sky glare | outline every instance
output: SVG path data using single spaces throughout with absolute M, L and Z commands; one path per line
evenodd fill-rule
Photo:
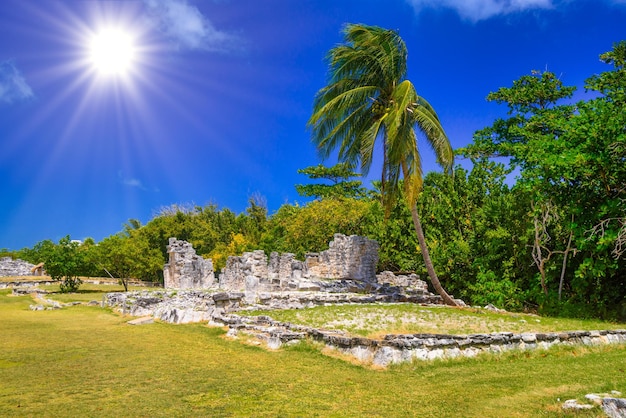
M 584 97 L 584 79 L 608 69 L 597 57 L 621 40 L 626 40 L 626 0 L 148 0 L 104 1 L 51 0 L 41 1 L 3 0 L 0 4 L 0 173 L 2 179 L 0 209 L 0 248 L 21 249 L 48 238 L 56 242 L 68 233 L 73 240 L 91 237 L 98 241 L 121 230 L 128 218 L 147 223 L 160 208 L 174 204 L 213 204 L 239 212 L 244 211 L 251 196 L 263 196 L 271 213 L 285 203 L 304 202 L 293 186 L 307 181 L 296 170 L 320 163 L 306 126 L 315 93 L 325 84 L 327 73 L 326 52 L 342 40 L 341 30 L 346 23 L 363 23 L 398 30 L 409 50 L 408 77 L 438 113 L 455 149 L 470 143 L 473 133 L 505 115 L 506 108 L 485 100 L 487 94 L 534 70 L 551 70 L 566 84 L 579 87 L 576 98 Z M 428 150 L 423 148 L 425 172 L 438 169 Z M 104 52 L 94 53 L 94 38 L 104 43 Z M 114 33 L 114 45 L 101 37 Z M 375 168 L 365 182 L 375 178 Z

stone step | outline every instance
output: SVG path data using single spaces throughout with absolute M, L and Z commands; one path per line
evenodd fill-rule
M 154 322 L 154 318 L 151 316 L 145 316 L 143 317 L 137 318 L 127 322 L 127 324 L 132 325 L 141 325 L 150 324 Z

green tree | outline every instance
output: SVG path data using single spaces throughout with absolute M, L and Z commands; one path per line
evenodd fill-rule
M 613 51 L 600 55 L 601 60 L 614 68 L 586 80 L 586 89 L 597 92 L 594 98 L 572 104 L 563 101 L 571 98 L 574 88 L 566 86 L 551 72 L 535 72 L 514 82 L 513 86 L 490 94 L 487 99 L 508 104 L 510 118 L 497 120 L 494 125 L 476 133 L 473 143 L 463 152 L 467 155 L 487 157 L 502 156 L 509 157 L 511 166 L 519 168 L 519 177 L 512 191 L 526 203 L 526 210 L 520 209 L 517 216 L 526 222 L 514 233 L 527 243 L 526 250 L 536 267 L 536 284 L 540 286 L 541 294 L 536 296 L 539 303 L 545 309 L 565 311 L 574 308 L 577 315 L 590 314 L 608 317 L 626 317 L 626 287 L 623 280 L 626 263 L 621 250 L 626 238 L 625 220 L 626 182 L 626 96 L 626 41 L 614 45 Z
M 50 240 L 44 240 L 35 244 L 32 249 L 30 248 L 25 248 L 21 250 L 17 253 L 17 258 L 27 261 L 33 264 L 38 264 L 45 261 L 51 254 L 54 250 L 55 246 L 54 242 Z
M 400 194 L 400 179 L 404 178 L 403 187 L 404 199 L 410 209 L 421 252 L 431 281 L 435 289 L 447 304 L 458 305 L 442 287 L 430 258 L 416 204 L 418 196 L 422 188 L 422 171 L 420 155 L 418 150 L 416 129 L 420 131 L 432 147 L 440 164 L 449 172 L 452 168 L 454 156 L 449 141 L 433 108 L 427 101 L 418 95 L 414 86 L 406 77 L 407 48 L 404 42 L 396 32 L 373 26 L 350 24 L 344 30 L 345 43 L 335 47 L 329 51 L 330 77 L 328 85 L 320 90 L 315 97 L 313 113 L 309 120 L 313 139 L 322 157 L 327 158 L 337 149 L 339 161 L 355 165 L 360 162 L 362 173 L 368 173 L 372 163 L 375 145 L 379 138 L 382 142 L 383 157 L 382 172 L 382 201 L 388 211 Z
M 362 186 L 362 181 L 349 179 L 360 176 L 360 174 L 354 172 L 352 167 L 346 163 L 339 163 L 331 167 L 326 167 L 323 165 L 314 166 L 303 169 L 299 169 L 297 173 L 307 175 L 311 180 L 322 179 L 332 182 L 329 184 L 317 184 L 295 185 L 297 191 L 301 196 L 318 198 L 331 197 L 358 198 L 366 196 L 366 191 Z
M 64 293 L 73 292 L 77 291 L 82 281 L 78 276 L 78 272 L 83 268 L 84 260 L 84 252 L 79 249 L 79 243 L 71 240 L 69 235 L 59 240 L 61 241 L 49 252 L 44 255 L 44 268 L 53 280 L 60 281 L 60 290 Z
M 143 237 L 137 234 L 129 237 L 122 234 L 117 234 L 103 239 L 98 245 L 98 265 L 108 274 L 118 279 L 127 292 L 129 279 L 155 280 L 158 276 L 158 271 L 162 270 L 164 263 L 163 257 L 157 248 L 151 248 L 147 240 Z

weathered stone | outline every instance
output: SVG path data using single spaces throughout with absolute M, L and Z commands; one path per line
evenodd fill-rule
M 316 279 L 350 279 L 367 282 L 376 282 L 376 267 L 378 260 L 378 242 L 359 236 L 347 236 L 340 234 L 334 234 L 334 240 L 329 243 L 329 249 L 317 254 L 308 254 L 305 260 L 309 276 Z
M 602 408 L 606 415 L 611 418 L 626 418 L 626 399 L 618 398 L 607 397 L 602 400 Z
M 141 325 L 150 324 L 154 322 L 154 320 L 152 316 L 147 316 L 143 317 L 137 318 L 127 322 L 128 325 Z
M 565 401 L 561 407 L 565 410 L 572 410 L 576 411 L 583 410 L 592 409 L 594 405 L 585 404 L 581 404 L 575 399 L 571 399 Z
M 270 254 L 269 260 L 262 250 L 247 252 L 239 256 L 232 256 L 227 259 L 226 265 L 219 277 L 219 288 L 226 290 L 236 290 L 245 291 L 247 300 L 253 301 L 260 292 L 275 292 L 292 290 L 309 291 L 347 291 L 346 287 L 356 288 L 354 283 L 376 283 L 375 269 L 378 258 L 378 246 L 376 242 L 363 237 L 336 234 L 333 241 L 329 242 L 329 249 L 320 253 L 307 254 L 305 261 L 298 261 L 292 253 L 279 254 L 275 252 Z M 335 279 L 330 282 L 325 279 Z
M 10 257 L 2 257 L 0 260 L 0 277 L 17 276 L 27 276 L 34 275 L 34 269 L 35 265 L 32 264 L 20 259 L 16 259 L 14 260 Z
M 185 289 L 206 289 L 212 287 L 215 281 L 212 261 L 197 255 L 190 243 L 174 238 L 170 238 L 167 248 L 169 256 L 169 261 L 164 267 L 163 271 L 165 288 Z
M 425 281 L 421 280 L 419 276 L 415 274 L 403 275 L 396 275 L 389 271 L 384 271 L 376 275 L 378 283 L 383 285 L 387 284 L 391 286 L 405 288 L 413 292 L 422 293 L 428 293 L 428 286 Z

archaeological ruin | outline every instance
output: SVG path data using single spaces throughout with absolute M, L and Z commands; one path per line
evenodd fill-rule
M 169 262 L 165 264 L 163 269 L 164 281 L 164 287 L 168 288 L 187 289 L 207 289 L 212 287 L 215 281 L 212 261 L 197 255 L 191 244 L 185 241 L 170 238 L 167 248 L 169 258 Z
M 2 257 L 0 260 L 0 277 L 17 276 L 26 276 L 35 275 L 34 270 L 35 266 L 32 264 L 22 260 L 18 259 L 14 260 L 10 257 Z
M 249 298 L 255 298 L 259 292 L 278 292 L 288 290 L 320 290 L 333 281 L 348 280 L 362 284 L 372 284 L 377 282 L 376 267 L 378 260 L 378 243 L 365 237 L 335 234 L 326 251 L 306 254 L 304 261 L 297 260 L 294 254 L 272 252 L 269 257 L 261 250 L 246 252 L 240 256 L 229 256 L 225 267 L 219 276 L 219 280 L 215 281 L 212 262 L 197 255 L 191 244 L 170 237 L 168 249 L 170 260 L 164 267 L 164 287 L 178 289 L 207 289 L 216 288 L 228 291 L 244 291 Z

